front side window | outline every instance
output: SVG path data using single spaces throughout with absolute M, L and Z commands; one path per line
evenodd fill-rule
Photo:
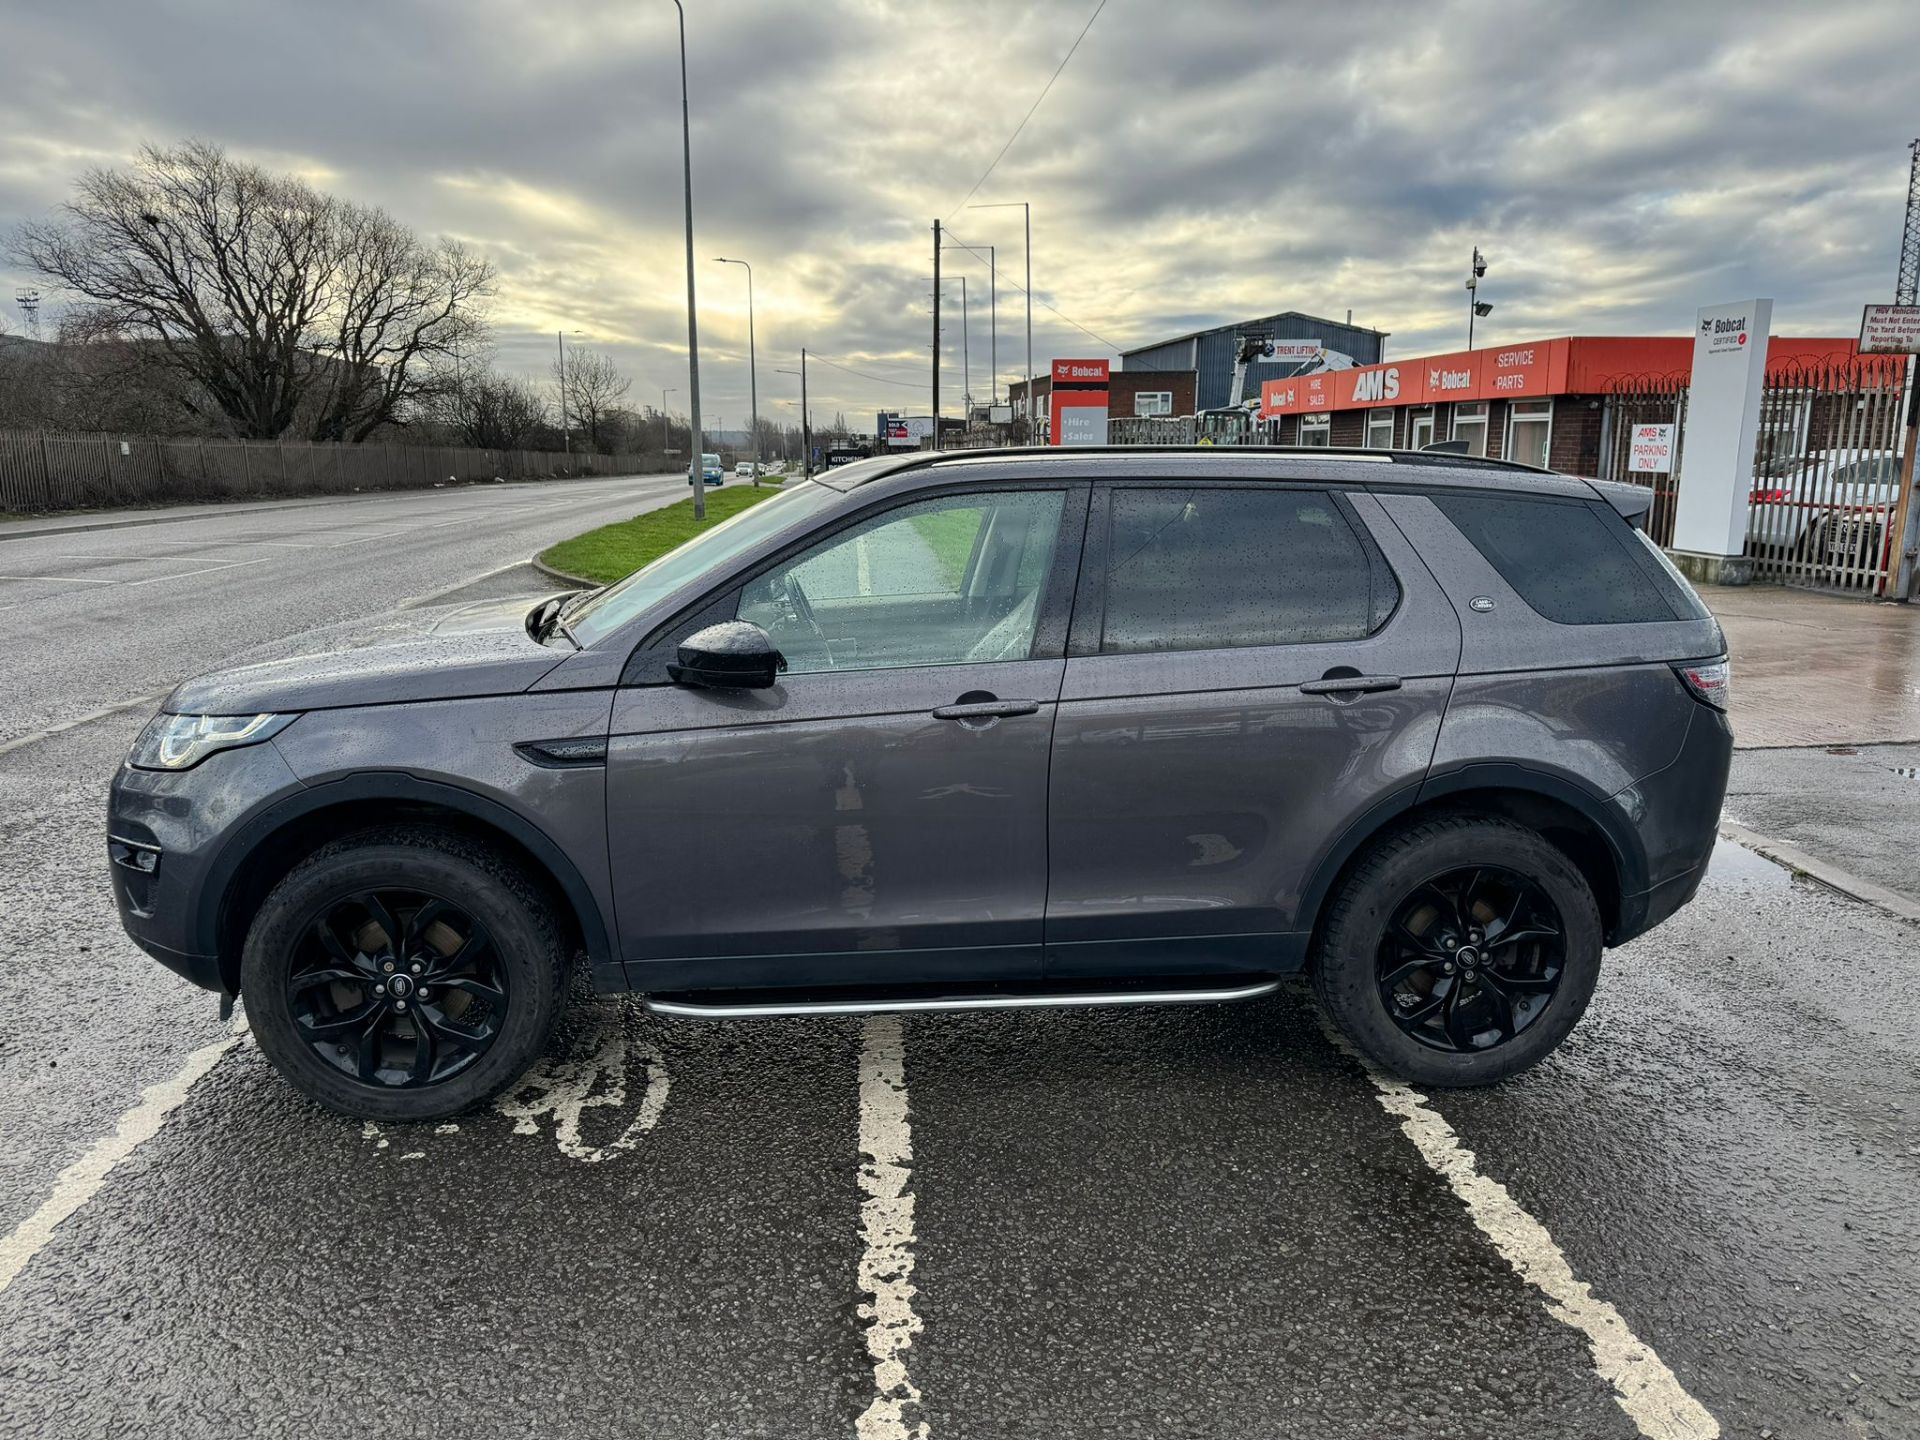
M 736 616 L 766 628 L 787 659 L 790 674 L 1005 661 L 1029 658 L 1060 529 L 1065 493 L 1057 490 L 948 496 L 904 504 L 850 527 L 770 570 L 743 588 Z
M 1392 449 L 1395 424 L 1392 409 L 1382 409 L 1370 412 L 1367 418 L 1365 436 L 1365 447 L 1369 449 Z
M 1331 415 L 1326 412 L 1305 414 L 1302 416 L 1300 428 L 1300 443 L 1305 446 L 1331 446 Z
M 1485 457 L 1487 448 L 1487 407 L 1485 402 L 1461 403 L 1454 408 L 1451 439 L 1466 441 L 1468 454 L 1479 457 Z
M 1552 400 L 1516 401 L 1511 405 L 1505 458 L 1542 468 L 1547 468 L 1551 432 Z
M 1139 417 L 1168 416 L 1172 414 L 1172 392 L 1168 391 L 1158 392 L 1139 392 L 1135 395 L 1134 414 Z
M 1383 623 L 1399 599 L 1397 585 L 1330 496 L 1322 492 L 1198 487 L 1119 489 L 1112 491 L 1106 551 L 1105 602 L 1100 651 L 1119 654 L 1341 641 L 1363 638 Z

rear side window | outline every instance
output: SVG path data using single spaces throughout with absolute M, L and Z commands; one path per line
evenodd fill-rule
M 1526 603 L 1548 620 L 1571 625 L 1658 622 L 1699 618 L 1699 601 L 1680 596 L 1672 578 L 1637 547 L 1631 529 L 1603 506 L 1579 501 L 1484 495 L 1435 495 L 1432 501 Z
M 1399 599 L 1399 590 L 1384 562 L 1331 496 L 1320 492 L 1208 487 L 1127 488 L 1111 491 L 1101 653 L 1117 654 L 1340 641 L 1363 638 L 1384 623 Z

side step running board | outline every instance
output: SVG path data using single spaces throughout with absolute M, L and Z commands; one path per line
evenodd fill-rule
M 750 1018 L 852 1015 L 929 1011 L 991 1010 L 1203 1004 L 1246 1000 L 1272 994 L 1282 983 L 1276 979 L 1225 989 L 1210 989 L 981 996 L 946 998 L 912 998 L 729 1004 L 643 998 L 647 1009 L 659 1014 L 687 1018 Z

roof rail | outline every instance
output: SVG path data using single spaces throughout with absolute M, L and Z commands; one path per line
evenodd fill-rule
M 1168 454 L 1210 456 L 1252 456 L 1271 455 L 1310 459 L 1357 459 L 1423 467 L 1484 469 L 1531 474 L 1559 473 L 1518 461 L 1430 451 L 1303 445 L 1191 445 L 1093 446 L 1014 446 L 910 452 L 897 457 L 886 473 L 962 459 L 1037 458 Z

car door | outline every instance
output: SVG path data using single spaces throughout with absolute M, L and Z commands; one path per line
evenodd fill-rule
M 1418 784 L 1427 771 L 1460 654 L 1460 625 L 1443 593 L 1372 497 L 1305 485 L 1166 482 L 1096 486 L 1056 730 L 1051 778 L 1050 869 L 1045 972 L 1049 977 L 1204 973 L 1287 968 L 1305 952 L 1303 890 L 1344 829 L 1371 807 Z
M 615 698 L 608 762 L 609 841 L 622 953 L 630 984 L 642 990 L 1035 978 L 1039 971 L 1046 879 L 1046 773 L 1088 486 L 1069 482 L 916 494 L 863 513 L 826 535 L 802 540 L 706 608 L 702 618 L 744 618 L 769 630 L 789 666 L 772 689 L 727 691 L 658 684 L 624 687 Z

